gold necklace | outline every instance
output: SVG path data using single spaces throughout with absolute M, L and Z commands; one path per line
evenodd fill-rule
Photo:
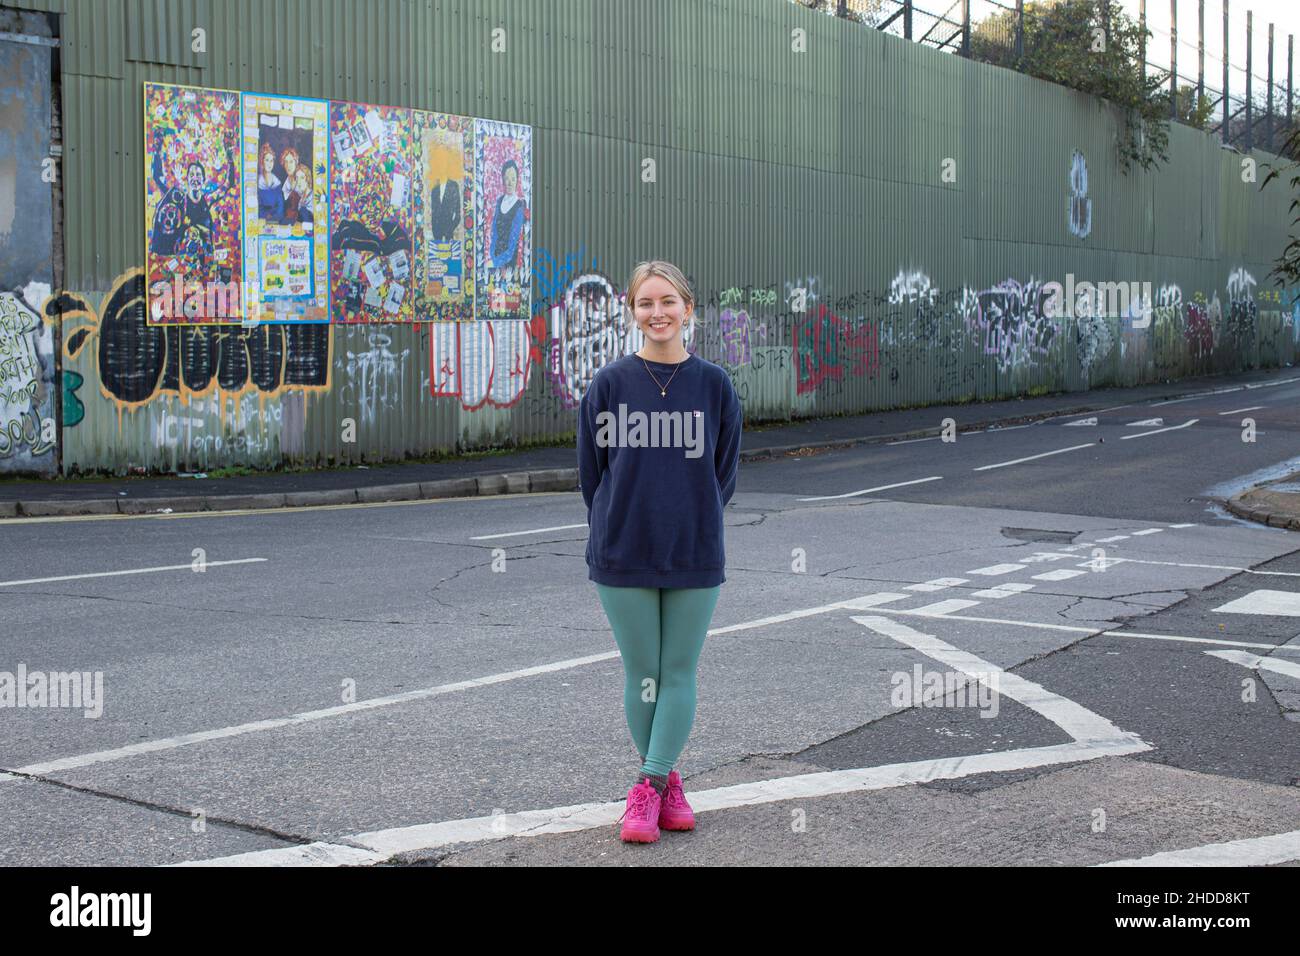
M 672 375 L 666 383 L 661 384 L 650 369 L 645 359 L 643 357 L 643 364 L 650 375 L 657 385 L 661 390 L 661 396 L 666 396 L 666 387 L 670 384 L 672 379 L 677 373 L 681 366 L 685 364 L 691 356 L 688 354 L 687 359 L 677 364 Z

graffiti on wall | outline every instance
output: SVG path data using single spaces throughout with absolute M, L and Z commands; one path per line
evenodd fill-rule
M 68 293 L 48 299 L 44 307 L 46 316 L 64 321 L 64 358 L 75 361 L 85 349 L 95 351 L 102 395 L 121 410 L 143 404 L 163 395 L 197 395 L 212 392 L 278 394 L 282 389 L 329 390 L 331 336 L 329 326 L 313 324 L 295 325 L 264 324 L 256 327 L 159 327 L 146 320 L 144 272 L 137 267 L 120 276 L 97 310 L 83 297 Z M 71 418 L 65 402 L 64 426 L 73 428 L 81 420 Z M 82 415 L 80 398 L 71 411 Z
M 1086 160 L 1081 151 L 1075 149 L 1072 154 L 1069 176 L 1070 194 L 1067 201 L 1067 216 L 1069 232 L 1079 238 L 1085 238 L 1090 234 L 1092 223 L 1092 200 L 1087 197 L 1088 187 L 1088 176 Z
M 1000 371 L 1036 365 L 1047 354 L 1059 338 L 1058 320 L 1047 315 L 1045 306 L 1050 294 L 1044 287 L 1044 283 L 1032 277 L 1024 284 L 1011 277 L 990 288 L 980 291 L 967 291 L 963 297 L 962 308 L 969 330 L 979 341 L 984 354 L 994 356 Z
M 328 104 L 324 101 L 246 93 L 242 97 L 243 133 L 244 316 L 263 322 L 328 321 L 329 195 Z
M 549 370 L 554 386 L 568 407 L 576 407 L 598 369 L 642 347 L 643 336 L 625 302 L 625 293 L 617 289 L 611 280 L 596 271 L 576 276 L 568 285 L 560 302 L 551 306 L 551 352 Z
M 226 292 L 241 274 L 241 208 L 238 164 L 240 133 L 239 93 L 230 91 L 144 83 L 145 258 L 148 287 L 160 293 L 151 296 L 147 316 L 150 324 L 239 322 L 241 315 L 240 295 Z M 172 289 L 185 290 L 179 302 Z M 210 294 L 220 285 L 223 294 Z
M 1239 352 L 1251 350 L 1254 346 L 1259 314 L 1258 306 L 1255 300 L 1256 281 L 1252 275 L 1243 268 L 1237 268 L 1230 273 L 1227 280 L 1227 289 L 1229 304 L 1225 334 Z
M 54 420 L 54 393 L 53 330 L 23 300 L 18 293 L 4 292 L 0 294 L 0 459 L 7 465 L 21 466 L 24 470 L 35 467 L 34 459 L 50 454 L 57 444 L 57 431 Z
M 877 323 L 859 319 L 855 322 L 846 321 L 833 313 L 824 302 L 800 315 L 794 322 L 794 353 L 796 364 L 796 393 L 801 394 L 813 391 L 827 378 L 842 380 L 846 374 L 856 377 L 873 377 L 879 369 L 879 343 Z

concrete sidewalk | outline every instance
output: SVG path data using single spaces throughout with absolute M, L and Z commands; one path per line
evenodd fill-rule
M 305 471 L 270 471 L 239 477 L 203 478 L 170 476 L 64 480 L 0 480 L 0 518 L 28 516 L 141 514 L 293 507 L 578 489 L 576 450 L 571 444 L 469 455 L 443 461 L 388 464 Z M 819 448 L 937 436 L 944 418 L 954 418 L 960 432 L 1017 424 L 1058 416 L 1087 413 L 1119 405 L 1186 397 L 1201 393 L 1244 388 L 1300 378 L 1293 368 L 1257 370 L 1228 376 L 1204 376 L 1170 383 L 1065 393 L 995 402 L 937 406 L 764 425 L 746 425 L 742 439 L 741 461 L 769 458 Z

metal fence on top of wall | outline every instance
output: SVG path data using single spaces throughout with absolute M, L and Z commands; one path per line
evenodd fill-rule
M 1294 362 L 1300 345 L 1294 291 L 1271 287 L 1266 276 L 1287 235 L 1286 193 L 1241 183 L 1234 157 L 1205 132 L 1174 125 L 1166 167 L 1123 175 L 1112 150 L 1119 118 L 1098 100 L 1006 70 L 960 59 L 779 0 L 439 0 L 4 0 L 2 5 L 52 13 L 59 65 L 55 81 L 63 150 L 56 198 L 64 239 L 51 296 L 23 303 L 38 327 L 9 337 L 58 370 L 51 403 L 60 425 L 47 472 L 195 471 L 388 460 L 443 451 L 560 441 L 573 434 L 577 401 L 600 366 L 641 346 L 622 295 L 632 265 L 652 256 L 680 263 L 700 297 L 691 350 L 729 371 L 751 423 L 1146 381 Z M 142 93 L 146 82 L 407 107 L 532 127 L 528 317 L 453 323 L 413 314 L 412 321 L 296 326 L 160 328 L 147 323 L 143 260 L 147 165 Z M 1047 307 L 1051 283 L 1148 283 L 1146 300 L 1091 315 L 1055 317 Z

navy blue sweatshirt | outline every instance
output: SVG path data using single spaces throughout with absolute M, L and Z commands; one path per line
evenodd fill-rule
M 598 370 L 580 403 L 577 435 L 580 486 L 588 512 L 589 535 L 586 554 L 590 580 L 610 586 L 688 588 L 714 587 L 726 581 L 722 510 L 734 493 L 739 461 L 743 409 L 728 376 L 722 368 L 695 355 L 678 364 L 654 363 L 631 353 Z

